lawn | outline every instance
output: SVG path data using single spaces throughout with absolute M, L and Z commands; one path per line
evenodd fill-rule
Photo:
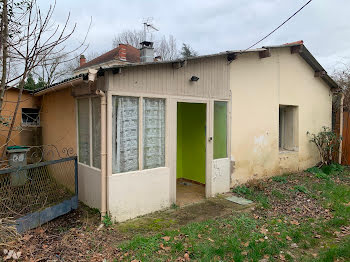
M 98 230 L 98 214 L 84 208 L 72 214 L 49 223 L 42 228 L 29 232 L 16 244 L 17 249 L 21 250 L 24 258 L 55 258 L 59 260 L 114 261 L 280 261 L 350 261 L 350 170 L 336 165 L 321 169 L 315 168 L 296 174 L 288 174 L 263 180 L 253 180 L 244 185 L 234 188 L 232 194 L 253 200 L 255 204 L 244 209 L 226 200 L 221 196 L 190 207 L 172 209 Z

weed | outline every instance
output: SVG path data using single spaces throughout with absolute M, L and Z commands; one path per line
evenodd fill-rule
M 274 190 L 270 193 L 277 198 L 282 200 L 286 198 L 286 195 L 281 192 L 277 190 Z
M 287 183 L 287 178 L 284 176 L 276 176 L 271 179 L 275 182 L 283 183 Z
M 103 217 L 102 222 L 104 225 L 104 226 L 108 228 L 108 227 L 112 226 L 113 223 L 111 218 L 109 214 L 107 212 Z
M 179 209 L 177 208 L 180 206 L 176 205 L 176 203 L 172 203 L 171 205 L 171 209 Z
M 251 189 L 243 185 L 244 186 L 238 186 L 233 189 L 232 192 L 243 195 L 248 195 L 252 194 L 252 193 Z
M 256 196 L 256 201 L 260 203 L 258 204 L 262 205 L 260 206 L 266 209 L 272 208 L 271 207 L 268 197 L 261 193 Z
M 330 179 L 329 175 L 328 175 L 325 173 L 319 173 L 314 176 L 320 179 L 330 180 L 328 179 Z
M 305 186 L 301 185 L 298 185 L 294 187 L 294 191 L 299 192 L 306 194 L 308 194 L 308 191 Z
M 262 180 L 254 179 L 250 179 L 252 180 L 247 181 L 246 185 L 247 187 L 256 191 L 263 191 L 264 189 L 265 188 Z
M 350 259 L 350 237 L 347 237 L 342 241 L 333 246 L 332 246 L 321 253 L 319 257 L 316 261 L 346 261 L 342 259 Z

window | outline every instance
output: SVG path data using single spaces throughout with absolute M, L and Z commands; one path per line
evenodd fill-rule
M 298 150 L 298 106 L 280 105 L 279 108 L 279 145 L 280 151 L 294 151 Z
M 113 173 L 118 173 L 130 171 L 134 171 L 139 169 L 139 99 L 132 97 L 124 97 L 114 96 L 113 99 L 113 160 Z
M 93 166 L 100 169 L 101 167 L 101 101 L 100 97 L 93 97 L 95 98 L 91 98 L 92 120 L 92 162 Z
M 40 124 L 39 109 L 31 108 L 22 108 L 22 125 L 25 126 L 39 126 Z
M 225 158 L 227 157 L 227 102 L 214 101 L 214 159 Z
M 78 129 L 79 151 L 79 162 L 89 165 L 90 165 L 90 130 L 89 109 L 89 99 L 87 98 L 85 99 L 78 99 Z
M 113 127 L 112 131 L 113 137 L 113 162 L 112 169 L 113 173 L 119 173 L 131 171 L 136 171 L 142 169 L 148 169 L 165 166 L 165 99 L 113 96 Z M 138 139 L 141 135 L 143 140 Z M 142 109 L 141 114 L 139 109 Z
M 160 167 L 165 165 L 165 99 L 148 98 L 144 98 L 143 101 L 143 168 L 146 169 Z

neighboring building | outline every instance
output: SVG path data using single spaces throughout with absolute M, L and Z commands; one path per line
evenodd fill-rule
M 103 68 L 110 67 L 122 64 L 131 63 L 135 63 L 140 62 L 140 50 L 130 45 L 126 44 L 120 44 L 115 48 L 87 62 L 85 56 L 81 54 L 80 61 L 80 66 L 74 70 L 74 75 L 77 75 L 88 72 L 88 69 L 94 69 L 98 70 L 101 66 Z
M 152 45 L 145 44 L 141 61 L 147 62 L 117 64 L 113 66 L 98 66 L 98 71 L 90 69 L 85 73 L 35 92 L 35 96 L 42 97 L 43 111 L 42 116 L 43 142 L 75 147 L 79 157 L 79 197 L 84 203 L 110 213 L 115 221 L 121 221 L 168 207 L 173 203 L 187 203 L 194 199 L 213 196 L 218 193 L 227 192 L 231 186 L 251 179 L 297 171 L 315 165 L 319 160 L 317 149 L 310 143 L 307 132 L 316 133 L 324 126 L 331 126 L 332 90 L 338 87 L 301 42 L 286 45 L 265 47 L 246 51 L 229 51 L 217 54 L 196 57 L 185 60 L 151 62 Z
M 15 122 L 13 131 L 8 146 L 25 144 L 26 145 L 39 145 L 42 143 L 41 136 L 40 107 L 41 103 L 39 97 L 33 97 L 32 91 L 24 90 L 21 99 L 19 106 L 18 111 Z M 19 93 L 19 89 L 15 88 L 10 88 L 5 91 L 3 106 L 2 109 L 2 114 L 0 136 L 0 145 L 5 145 L 9 129 L 13 116 L 17 102 Z M 1 155 L 3 148 L 0 148 Z

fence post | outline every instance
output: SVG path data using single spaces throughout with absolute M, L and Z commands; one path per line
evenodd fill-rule
M 78 161 L 76 156 L 74 160 L 75 177 L 75 193 L 78 198 Z

